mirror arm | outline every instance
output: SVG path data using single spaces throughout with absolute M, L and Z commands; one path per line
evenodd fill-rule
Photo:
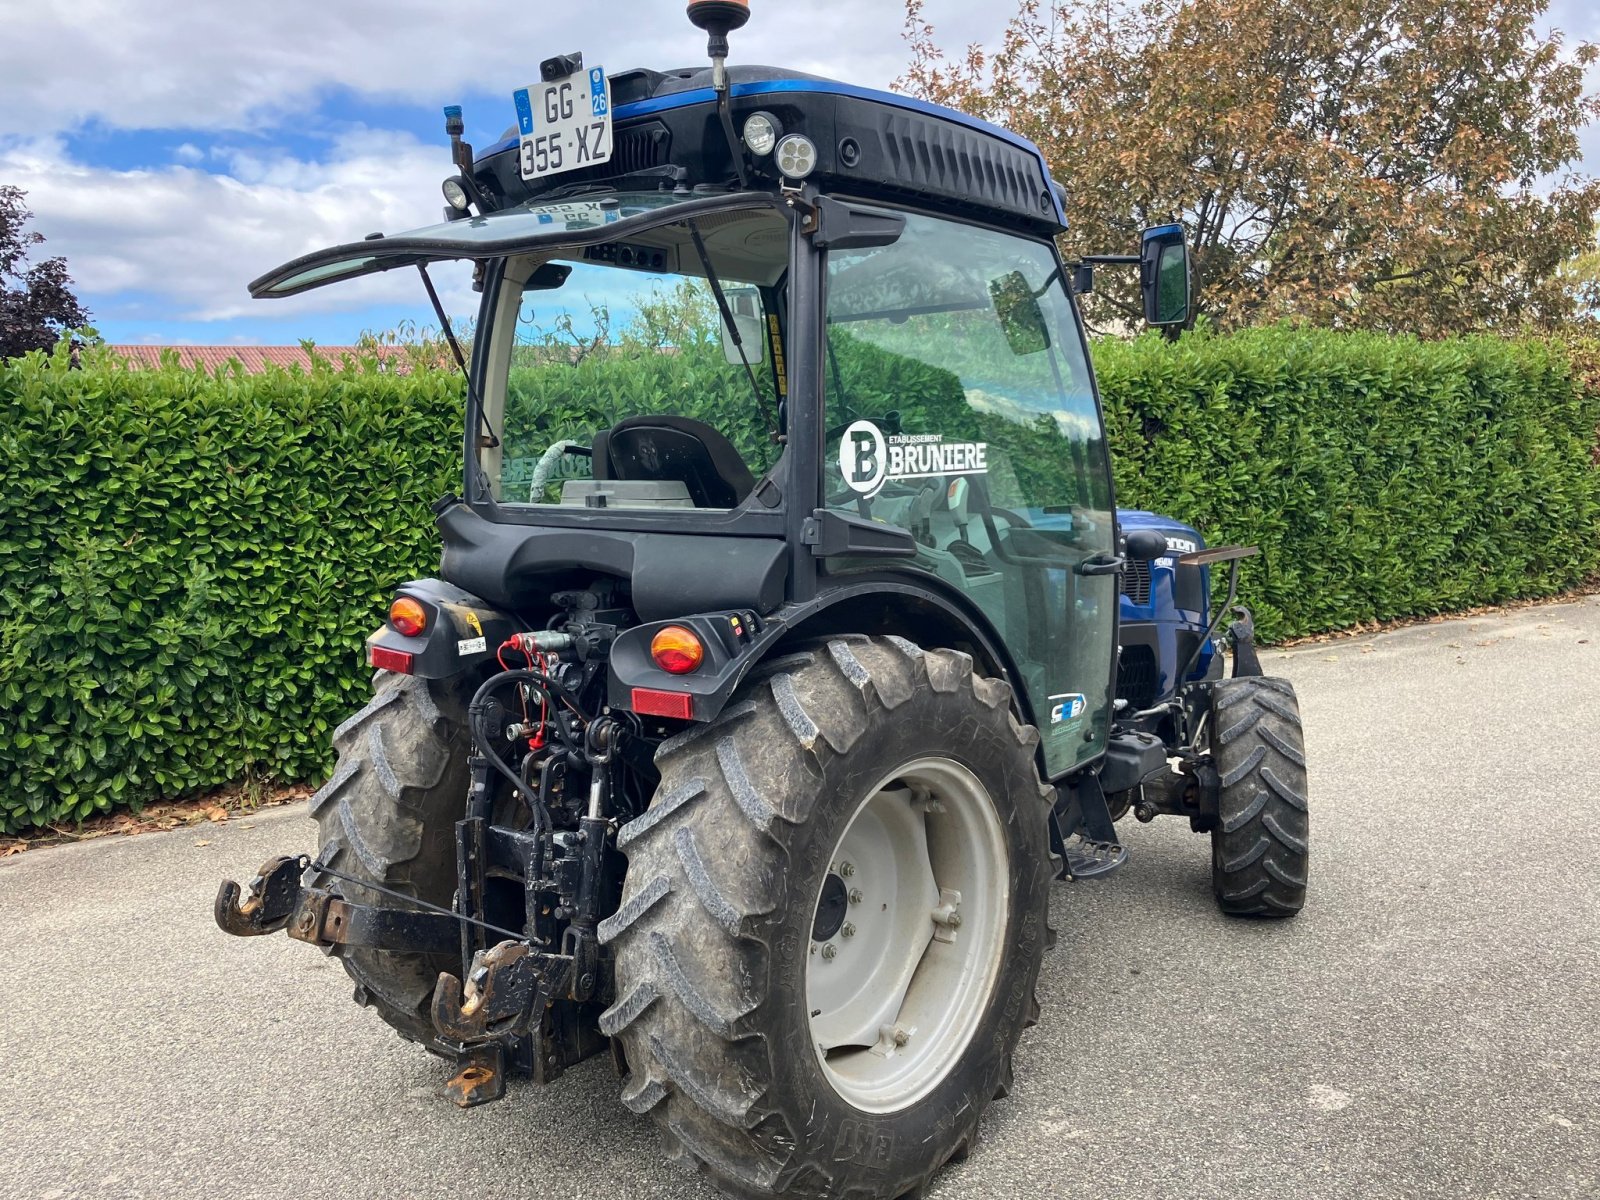
M 1142 261 L 1139 255 L 1087 255 L 1067 265 L 1072 272 L 1072 289 L 1075 294 L 1082 295 L 1092 293 L 1094 289 L 1094 268 L 1098 265 L 1110 266 L 1115 265 L 1137 265 Z

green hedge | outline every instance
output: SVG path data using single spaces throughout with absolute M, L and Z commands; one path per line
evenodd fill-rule
M 1198 527 L 1210 543 L 1258 543 L 1264 555 L 1245 566 L 1244 600 L 1253 606 L 1262 636 L 1275 640 L 1357 624 L 1554 594 L 1582 583 L 1600 569 L 1600 470 L 1595 469 L 1600 393 L 1577 382 L 1568 351 L 1557 344 L 1481 337 L 1440 341 L 1271 328 L 1218 337 L 1187 337 L 1173 346 L 1153 337 L 1096 347 L 1096 364 L 1109 423 L 1120 504 L 1177 515 Z
M 407 377 L 320 368 L 308 374 L 123 370 L 95 363 L 80 372 L 36 355 L 0 366 L 0 663 L 0 830 L 83 818 L 94 812 L 249 778 L 313 779 L 326 772 L 330 730 L 364 700 L 367 686 L 359 649 L 395 582 L 437 570 L 438 552 L 428 505 L 459 479 L 459 381 L 444 372 Z
M 366 694 L 360 648 L 395 582 L 434 570 L 438 552 L 428 504 L 458 483 L 460 381 L 448 372 L 397 375 L 320 366 L 310 373 L 127 371 L 91 355 L 84 370 L 38 354 L 0 366 L 0 728 L 0 831 L 83 818 L 91 813 L 245 779 L 317 779 L 327 770 L 329 732 Z M 1171 513 L 1196 523 L 1211 541 L 1259 542 L 1266 555 L 1249 569 L 1246 592 L 1270 638 L 1558 591 L 1582 581 L 1600 567 L 1600 473 L 1593 464 L 1600 391 L 1577 385 L 1565 350 L 1549 343 L 1472 339 L 1440 343 L 1270 330 L 1167 344 L 1153 337 L 1096 348 L 1122 502 Z M 674 383 L 690 363 L 670 363 Z

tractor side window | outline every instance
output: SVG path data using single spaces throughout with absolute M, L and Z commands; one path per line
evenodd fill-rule
M 731 509 L 743 503 L 776 461 L 780 379 L 772 343 L 782 332 L 769 317 L 787 260 L 786 228 L 771 208 L 663 225 L 618 242 L 514 260 L 507 267 L 514 287 L 500 307 L 485 410 L 498 445 L 484 449 L 481 459 L 500 503 L 619 508 Z M 738 338 L 723 320 L 720 289 Z
M 1053 774 L 1096 752 L 1108 724 L 1115 577 L 1082 572 L 1106 559 L 1114 540 L 1109 464 L 1084 341 L 1050 245 L 929 217 L 912 216 L 901 239 L 890 247 L 830 255 L 827 334 L 828 444 L 825 484 L 831 506 L 910 530 L 919 547 L 914 565 L 964 593 L 985 613 L 1025 676 Z M 1081 677 L 1079 664 L 1093 664 L 1098 678 Z

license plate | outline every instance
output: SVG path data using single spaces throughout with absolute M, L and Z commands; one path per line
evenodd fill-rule
M 604 68 L 596 66 L 561 79 L 532 85 L 514 92 L 520 131 L 520 169 L 523 180 L 532 180 L 603 163 L 611 159 L 613 147 L 609 83 Z

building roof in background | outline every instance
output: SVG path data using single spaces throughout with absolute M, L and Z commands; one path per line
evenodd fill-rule
M 376 358 L 383 364 L 382 369 L 403 374 L 409 372 L 415 348 L 399 345 L 384 345 L 369 347 L 343 346 L 315 346 L 310 354 L 300 346 L 162 345 L 125 345 L 107 346 L 112 355 L 133 367 L 158 367 L 164 354 L 175 353 L 184 368 L 200 367 L 213 372 L 235 361 L 249 374 L 261 373 L 272 367 L 310 369 L 313 356 L 340 368 L 349 359 Z

